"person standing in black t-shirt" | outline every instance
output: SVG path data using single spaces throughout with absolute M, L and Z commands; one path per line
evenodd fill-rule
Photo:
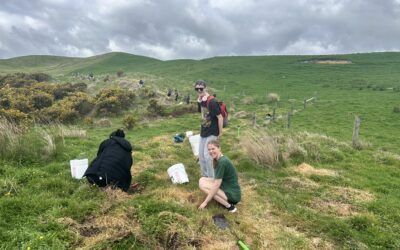
M 207 144 L 211 141 L 220 139 L 222 135 L 223 119 L 220 110 L 219 105 L 215 98 L 209 95 L 206 82 L 202 80 L 197 80 L 195 84 L 195 90 L 198 95 L 199 110 L 201 113 L 202 120 L 201 127 L 199 149 L 199 160 L 201 171 L 201 177 L 207 177 L 212 178 L 214 177 L 213 160 L 209 154 L 207 148 Z

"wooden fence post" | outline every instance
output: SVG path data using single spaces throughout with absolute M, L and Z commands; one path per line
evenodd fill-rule
M 306 108 L 307 99 L 305 98 L 303 104 L 305 110 Z
M 358 148 L 359 146 L 359 132 L 361 121 L 359 117 L 357 116 L 355 116 L 354 129 L 353 128 L 352 143 L 353 147 Z
M 272 119 L 273 123 L 276 119 L 276 108 L 273 108 Z
M 253 128 L 256 128 L 256 113 L 254 113 L 253 120 Z
M 292 113 L 290 112 L 288 112 L 288 119 L 287 124 L 287 128 L 290 128 L 291 124 Z

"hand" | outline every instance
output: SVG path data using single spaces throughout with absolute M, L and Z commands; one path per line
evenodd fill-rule
M 200 210 L 204 209 L 207 205 L 207 204 L 208 203 L 204 202 L 197 208 Z
M 218 142 L 221 138 L 222 136 L 222 133 L 220 133 L 217 138 Z

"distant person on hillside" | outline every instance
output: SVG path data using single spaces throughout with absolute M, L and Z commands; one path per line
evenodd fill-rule
M 84 176 L 86 176 L 90 184 L 95 184 L 100 187 L 108 186 L 109 185 L 120 188 L 125 191 L 129 189 L 132 177 L 130 172 L 133 161 L 132 158 L 132 146 L 125 138 L 125 132 L 119 129 L 111 133 L 110 138 L 103 141 L 100 145 L 95 159 L 91 163 Z
M 198 208 L 200 209 L 204 209 L 212 199 L 223 205 L 229 212 L 233 213 L 237 211 L 237 209 L 235 206 L 241 199 L 241 191 L 240 186 L 238 180 L 237 172 L 231 161 L 227 157 L 222 154 L 219 143 L 218 141 L 210 141 L 208 144 L 208 152 L 212 158 L 215 172 L 215 178 L 201 177 L 199 181 L 199 188 L 208 195 Z
M 139 86 L 142 87 L 144 86 L 144 81 L 141 79 L 139 82 Z
M 184 100 L 186 104 L 190 104 L 190 94 L 188 93 L 189 94 L 185 96 Z
M 177 89 L 175 89 L 175 101 L 178 101 L 179 97 L 179 93 Z
M 207 146 L 208 142 L 220 139 L 222 135 L 223 122 L 223 118 L 220 111 L 219 105 L 215 98 L 210 97 L 207 91 L 207 85 L 205 81 L 201 80 L 197 80 L 195 84 L 195 91 L 197 92 L 198 96 L 199 112 L 200 110 L 202 119 L 201 126 L 199 149 L 199 160 L 201 171 L 201 176 L 213 178 L 214 177 L 213 162 L 212 158 L 208 153 Z
M 169 98 L 172 94 L 172 89 L 170 88 L 168 88 L 167 95 Z

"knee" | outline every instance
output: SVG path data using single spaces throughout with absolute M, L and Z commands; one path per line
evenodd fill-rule
M 199 179 L 199 183 L 198 184 L 200 189 L 203 189 L 205 185 L 206 179 L 206 177 L 202 177 Z

